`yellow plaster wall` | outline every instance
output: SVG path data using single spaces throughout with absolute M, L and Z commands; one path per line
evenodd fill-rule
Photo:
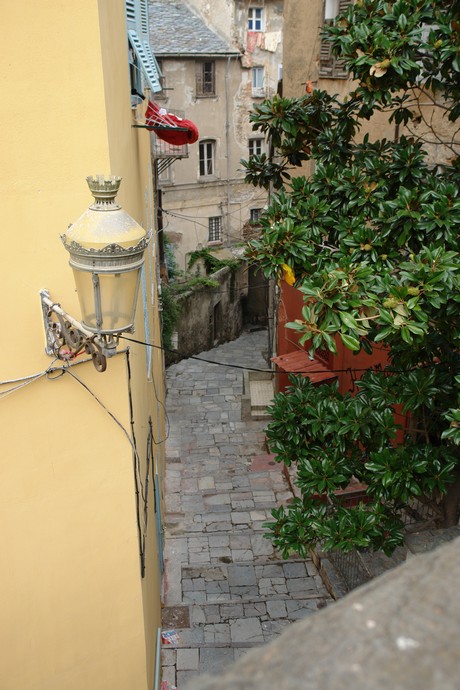
M 110 145 L 109 152 L 112 170 L 126 169 L 119 199 L 129 213 L 149 231 L 154 227 L 154 210 L 152 174 L 150 162 L 150 136 L 147 130 L 133 128 L 132 123 L 145 120 L 143 115 L 146 105 L 142 105 L 134 115 L 130 110 L 111 108 L 109 104 L 125 100 L 126 86 L 116 75 L 125 73 L 128 80 L 127 60 L 123 53 L 114 54 L 108 32 L 102 37 L 102 54 L 105 77 L 104 81 L 107 106 L 107 122 Z M 157 470 L 160 480 L 164 475 L 164 453 L 159 441 L 165 438 L 164 412 L 162 405 L 164 401 L 163 358 L 161 350 L 147 351 L 145 347 L 130 344 L 133 384 L 136 394 L 134 402 L 135 435 L 139 443 L 139 456 L 142 475 L 146 472 L 145 462 L 149 415 L 151 417 L 155 440 L 154 447 L 156 461 L 153 466 L 148 499 L 150 507 L 154 506 L 153 467 Z M 160 619 L 159 597 L 160 579 L 157 554 L 158 548 L 155 527 L 155 515 L 151 509 L 149 529 L 147 533 L 146 556 L 146 574 L 142 584 L 148 679 L 148 687 L 152 686 L 157 635 Z M 158 310 L 158 293 L 156 287 L 156 239 L 153 235 L 146 256 L 145 272 L 147 285 L 155 284 L 154 291 L 147 287 L 148 314 L 150 334 L 158 346 L 162 342 Z M 105 0 L 99 4 L 101 26 L 111 27 L 116 20 L 112 0 Z M 136 331 L 133 337 L 142 339 L 144 317 L 142 299 L 140 294 L 136 316 Z M 146 377 L 146 357 L 152 357 L 152 375 L 146 385 L 142 385 Z M 123 3 L 118 11 L 124 12 Z
M 147 555 L 147 579 L 140 579 L 131 447 L 125 434 L 93 396 L 67 373 L 52 381 L 44 377 L 6 396 L 16 383 L 0 386 L 0 520 L 2 527 L 0 687 L 10 690 L 114 690 L 135 690 L 152 686 L 154 645 L 159 616 L 159 587 L 154 514 L 150 516 Z M 4 134 L 0 142 L 0 200 L 4 246 L 0 284 L 7 299 L 0 305 L 2 329 L 0 381 L 8 381 L 45 370 L 53 361 L 44 354 L 44 337 L 38 291 L 47 286 L 53 299 L 78 318 L 79 310 L 70 269 L 59 236 L 92 201 L 84 179 L 88 174 L 113 172 L 124 177 L 119 200 L 140 223 L 149 228 L 153 217 L 147 133 L 132 129 L 123 0 L 42 0 L 26 0 L 3 7 L 3 65 L 0 71 L 0 111 Z M 109 360 L 107 372 L 98 374 L 90 362 L 71 369 L 129 432 L 130 426 L 126 356 L 121 354 Z M 147 381 L 144 346 L 131 346 L 134 419 L 140 459 L 144 463 L 149 414 L 161 414 L 152 381 Z M 163 395 L 159 356 L 155 356 L 157 396 Z M 144 338 L 141 298 L 134 337 Z M 151 333 L 159 334 L 158 316 L 150 306 Z M 152 487 L 148 500 L 153 508 Z

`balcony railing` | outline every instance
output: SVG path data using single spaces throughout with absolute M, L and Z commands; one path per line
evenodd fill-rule
M 161 139 L 152 131 L 150 134 L 151 150 L 152 158 L 156 160 L 169 159 L 188 158 L 189 154 L 187 144 L 179 146 L 171 144 Z

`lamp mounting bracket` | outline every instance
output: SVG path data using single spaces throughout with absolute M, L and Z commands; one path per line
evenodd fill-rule
M 45 353 L 67 362 L 74 359 L 83 352 L 91 356 L 94 365 L 97 371 L 102 372 L 106 370 L 107 364 L 107 358 L 114 355 L 119 341 L 119 334 L 99 334 L 88 330 L 83 325 L 62 309 L 58 303 L 51 301 L 48 290 L 42 289 L 40 295 L 46 340 Z

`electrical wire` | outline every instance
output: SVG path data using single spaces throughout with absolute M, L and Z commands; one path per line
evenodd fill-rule
M 122 431 L 131 446 L 133 453 L 134 482 L 136 497 L 136 517 L 138 533 L 139 549 L 141 568 L 141 576 L 145 577 L 145 550 L 147 531 L 148 507 L 148 488 L 150 467 L 153 450 L 151 446 L 151 439 L 158 445 L 164 442 L 169 434 L 170 424 L 164 403 L 159 399 L 157 389 L 154 381 L 155 397 L 163 408 L 167 421 L 168 434 L 164 440 L 154 440 L 151 418 L 149 418 L 149 425 L 150 429 L 147 444 L 146 472 L 145 485 L 142 481 L 141 466 L 134 429 L 134 421 L 133 402 L 131 388 L 131 372 L 129 360 L 129 349 L 122 351 L 126 354 L 128 373 L 128 383 L 130 418 L 132 430 L 132 437 L 120 421 L 82 379 L 69 368 L 93 361 L 90 357 L 79 362 L 66 362 L 64 366 L 55 367 L 54 363 L 58 360 L 55 359 L 46 370 L 30 375 L 0 382 L 0 385 L 18 384 L 4 391 L 0 391 L 0 399 L 46 376 L 48 380 L 53 381 L 67 374 L 79 384 L 91 395 Z M 139 501 L 142 496 L 144 520 L 144 527 L 141 526 L 141 517 Z
M 78 366 L 92 361 L 91 357 L 77 362 L 68 362 L 63 366 L 54 367 L 54 363 L 59 360 L 54 359 L 47 369 L 37 373 L 26 376 L 8 380 L 0 381 L 0 386 L 18 382 L 18 385 L 12 387 L 6 390 L 0 392 L 0 400 L 28 385 L 44 377 L 51 381 L 56 379 L 68 373 L 84 387 L 88 390 L 88 391 L 106 411 L 120 427 L 129 440 L 130 444 L 133 448 L 133 452 L 137 453 L 136 447 L 124 426 L 115 417 L 104 405 L 82 380 L 70 371 L 70 367 Z M 169 417 L 164 403 L 159 397 L 155 381 L 155 377 L 152 377 L 155 397 L 156 401 L 162 408 L 165 417 L 166 427 L 166 431 L 164 439 L 155 439 L 153 434 L 153 442 L 157 445 L 164 444 L 169 437 L 171 426 Z M 126 349 L 117 353 L 118 354 L 126 353 L 127 357 L 130 350 Z
M 199 222 L 195 217 L 189 216 L 189 217 L 178 214 L 174 212 L 165 210 L 164 208 L 160 210 L 167 215 L 192 223 L 201 227 L 209 231 L 209 226 Z M 239 242 L 243 241 L 241 236 L 235 235 L 229 233 L 228 236 L 229 238 Z M 218 217 L 223 217 L 230 214 L 224 214 Z M 203 219 L 207 219 L 207 217 L 199 217 Z
M 142 481 L 141 474 L 141 466 L 133 429 L 133 437 L 132 439 L 128 431 L 124 426 L 91 389 L 77 375 L 66 368 L 62 368 L 63 372 L 68 374 L 82 386 L 96 401 L 117 425 L 123 432 L 131 446 L 133 453 L 133 459 L 134 481 L 136 497 L 136 518 L 138 533 L 138 539 L 139 553 L 141 568 L 141 577 L 145 577 L 145 549 L 147 529 L 147 518 L 146 520 L 147 506 L 148 476 L 150 463 L 147 463 L 146 470 L 146 483 L 145 488 Z M 139 495 L 141 495 L 144 507 L 144 529 L 141 525 L 141 518 L 139 500 Z M 131 391 L 130 393 L 130 410 L 132 425 L 134 426 Z M 139 493 L 139 484 L 142 490 Z M 127 357 L 129 362 L 129 356 L 127 351 Z
M 130 415 L 131 434 L 135 451 L 133 454 L 133 467 L 134 481 L 136 500 L 136 518 L 138 533 L 138 538 L 141 572 L 141 577 L 144 578 L 145 574 L 145 549 L 147 529 L 148 511 L 148 483 L 149 461 L 148 453 L 149 443 L 149 438 L 147 442 L 146 477 L 145 488 L 142 480 L 141 466 L 137 446 L 135 431 L 134 412 L 133 399 L 131 385 L 131 372 L 129 348 L 126 349 L 126 362 L 128 378 L 128 395 Z M 144 508 L 144 529 L 141 528 L 141 520 L 139 494 L 141 494 Z
M 8 380 L 0 381 L 0 386 L 7 385 L 13 383 L 17 383 L 19 384 L 6 390 L 0 391 L 0 399 L 6 397 L 10 394 L 36 381 L 45 376 L 50 380 L 53 380 L 51 374 L 56 371 L 62 371 L 63 367 L 54 367 L 55 362 L 59 360 L 55 358 L 51 363 L 48 368 L 38 373 L 23 377 Z M 81 364 L 85 361 L 91 361 L 91 359 L 86 359 L 86 360 L 70 364 L 68 366 L 73 366 L 76 364 Z
M 42 377 L 46 375 L 46 372 L 43 372 L 15 386 L 10 388 L 5 391 L 0 391 L 0 400 L 6 397 L 12 393 L 17 391 L 23 388 L 37 380 Z
M 130 342 L 158 349 L 178 356 L 184 359 L 190 359 L 211 364 L 248 371 L 264 373 L 269 373 L 275 375 L 288 374 L 292 375 L 313 374 L 324 374 L 326 367 L 320 370 L 291 371 L 287 372 L 240 365 L 233 363 L 220 362 L 193 355 L 188 355 L 173 349 L 120 335 L 120 338 Z M 327 368 L 327 373 L 348 373 L 352 372 L 357 373 L 372 371 L 389 375 L 391 374 L 406 373 L 432 367 L 444 363 L 438 362 L 435 364 L 420 365 L 405 369 L 396 369 L 388 368 L 382 369 L 381 364 L 374 367 L 336 369 L 331 369 Z
M 144 486 L 141 477 L 140 458 L 137 449 L 137 445 L 135 433 L 134 412 L 133 399 L 131 385 L 131 370 L 129 354 L 129 348 L 126 351 L 126 362 L 128 378 L 128 396 L 130 416 L 131 436 L 133 443 L 133 449 L 135 449 L 134 458 L 135 464 L 136 464 L 139 477 L 139 481 L 141 489 L 141 494 L 144 501 L 146 500 L 144 490 Z M 137 490 L 137 478 L 135 475 L 136 488 Z
M 166 427 L 165 432 L 165 439 L 156 441 L 152 428 L 152 438 L 155 445 L 160 445 L 165 442 L 169 438 L 171 429 L 171 425 L 168 413 L 165 405 L 158 395 L 155 381 L 155 377 L 153 375 L 152 380 L 155 396 L 157 402 L 160 406 L 162 408 L 165 420 Z
M 34 379 L 43 375 L 45 375 L 47 370 L 45 370 L 45 371 L 30 375 L 13 379 L 6 380 L 2 381 L 0 381 L 0 386 L 5 385 L 27 381 Z
M 65 367 L 62 371 L 66 374 L 68 374 L 82 386 L 96 401 L 112 419 L 122 431 L 126 437 L 132 448 L 137 458 L 138 457 L 137 450 L 129 433 L 127 429 L 123 425 L 117 418 L 106 406 L 94 392 L 90 389 L 88 385 L 81 380 L 78 376 L 69 369 Z
M 246 202 L 241 202 L 235 201 L 234 204 L 239 204 L 239 208 L 234 211 L 228 211 L 223 213 L 221 217 L 234 216 L 238 216 L 242 210 L 258 202 L 263 202 L 267 203 L 267 193 L 262 196 L 249 198 Z M 159 209 L 163 212 L 177 215 L 177 217 L 190 220 L 194 220 L 197 218 L 201 220 L 207 220 L 209 216 L 199 216 L 195 217 L 184 213 L 178 213 L 173 211 L 169 211 L 165 209 L 160 207 Z M 198 208 L 202 208 L 202 206 L 198 206 Z
M 9 381 L 1 381 L 0 385 L 6 384 L 16 380 L 24 382 L 5 391 L 0 391 L 0 399 L 46 376 L 48 380 L 54 380 L 67 373 L 80 383 L 96 400 L 122 430 L 136 454 L 137 451 L 126 429 L 116 417 L 112 414 L 83 381 L 70 371 L 70 366 L 77 366 L 93 360 L 88 358 L 79 362 L 69 363 L 61 367 L 50 366 L 47 370 L 32 375 Z M 193 355 L 188 355 L 173 349 L 120 335 L 120 339 L 173 354 L 185 359 L 190 359 L 215 365 L 247 371 L 252 371 L 277 375 L 287 374 L 291 375 L 316 374 L 325 373 L 325 368 L 318 370 L 289 371 L 287 372 L 270 369 L 265 369 L 217 361 Z M 405 369 L 384 368 L 379 364 L 374 367 L 334 369 L 327 368 L 328 372 L 333 374 L 346 373 L 353 376 L 357 373 L 362 373 L 370 371 L 387 375 L 406 373 L 444 364 L 440 360 L 439 362 L 416 366 Z M 171 425 L 165 404 L 158 395 L 154 376 L 152 379 L 156 400 L 163 409 L 167 426 L 167 430 L 164 439 L 156 440 L 153 435 L 154 445 L 161 445 L 169 438 Z M 59 372 L 58 376 L 51 376 L 54 372 Z

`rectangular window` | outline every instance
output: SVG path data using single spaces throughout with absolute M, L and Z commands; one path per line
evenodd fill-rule
M 348 73 L 344 65 L 343 61 L 334 56 L 331 49 L 331 43 L 324 38 L 321 38 L 320 45 L 319 76 L 323 78 L 335 78 L 344 79 L 348 78 Z M 323 17 L 323 24 L 327 25 L 332 23 L 337 15 L 345 12 L 352 0 L 324 0 Z
M 249 7 L 248 12 L 248 30 L 250 31 L 261 32 L 263 29 L 263 8 Z
M 254 223 L 258 222 L 262 212 L 262 208 L 252 208 L 254 209 L 250 209 L 250 221 Z
M 132 107 L 135 107 L 141 103 L 144 99 L 141 65 L 131 45 L 129 45 L 128 53 L 129 61 L 130 80 L 131 90 L 131 103 Z
M 199 171 L 200 177 L 210 176 L 214 175 L 215 169 L 214 161 L 215 145 L 215 141 L 202 141 L 199 145 Z
M 172 181 L 172 176 L 173 160 L 168 160 L 163 159 L 163 161 L 158 161 L 158 163 L 169 163 L 169 165 L 158 166 L 157 178 L 159 184 L 170 184 Z
M 252 93 L 253 97 L 264 97 L 264 67 L 252 67 Z
M 249 142 L 249 157 L 251 157 L 257 155 L 261 155 L 263 151 L 263 144 L 264 142 L 263 138 L 258 138 L 256 139 L 250 139 Z
M 214 96 L 216 92 L 215 89 L 215 61 L 201 61 L 196 63 L 196 97 L 207 97 Z
M 209 217 L 209 229 L 208 242 L 220 242 L 222 239 L 222 217 Z

